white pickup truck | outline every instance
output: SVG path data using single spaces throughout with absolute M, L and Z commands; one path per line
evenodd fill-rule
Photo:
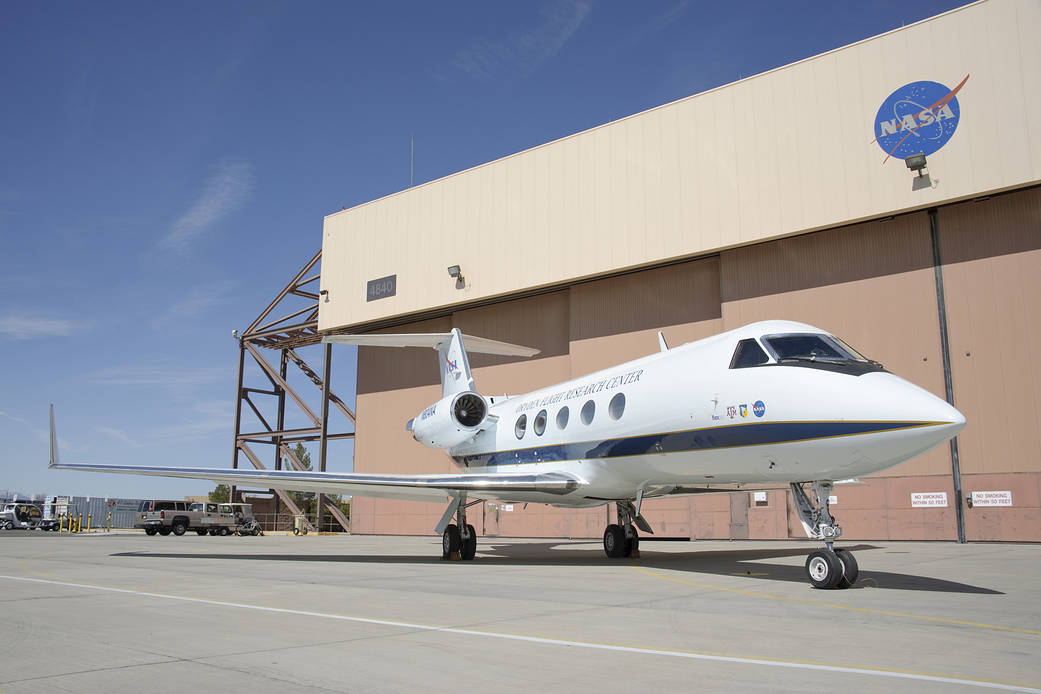
M 149 535 L 168 535 L 172 533 L 179 536 L 190 530 L 200 535 L 227 535 L 235 531 L 238 524 L 234 507 L 230 504 L 213 502 L 153 502 L 151 509 L 140 513 L 138 524 Z
M 258 534 L 262 534 L 259 524 L 253 519 L 251 505 L 240 503 L 152 501 L 146 502 L 150 506 L 139 514 L 137 527 L 142 527 L 148 535 L 182 535 L 189 531 L 195 531 L 198 535 Z

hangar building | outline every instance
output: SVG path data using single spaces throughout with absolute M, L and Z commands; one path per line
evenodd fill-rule
M 969 421 L 957 442 L 835 492 L 833 510 L 849 539 L 1041 540 L 1041 314 L 1041 4 L 1033 0 L 984 0 L 918 23 L 626 118 L 331 215 L 324 222 L 320 332 L 462 332 L 540 348 L 534 360 L 471 356 L 478 388 L 485 394 L 521 393 L 654 352 L 659 329 L 673 346 L 770 317 L 803 321 L 833 332 L 891 371 L 955 403 Z M 453 471 L 449 457 L 415 443 L 403 425 L 441 395 L 430 350 L 359 349 L 355 471 L 421 473 Z M 779 539 L 804 536 L 788 492 L 770 491 L 651 500 L 643 508 L 658 537 Z M 481 535 L 599 538 L 610 507 L 581 510 L 487 504 L 469 516 Z M 352 503 L 354 533 L 430 534 L 443 510 L 441 505 L 359 498 Z M 445 272 L 460 265 L 462 282 Z

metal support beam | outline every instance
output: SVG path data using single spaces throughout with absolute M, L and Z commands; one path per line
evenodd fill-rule
M 328 427 L 330 392 L 331 368 L 332 344 L 323 344 L 323 368 L 321 410 L 321 425 L 319 451 L 319 472 L 325 472 L 326 468 L 328 444 Z M 318 493 L 316 500 L 316 523 L 320 530 L 322 526 L 321 516 L 325 498 L 324 494 Z
M 297 274 L 292 280 L 245 331 L 243 335 L 250 335 L 254 330 L 268 315 L 291 291 L 320 277 L 320 274 L 304 281 L 300 281 L 303 276 L 310 270 L 321 257 L 321 249 L 315 255 Z
M 272 491 L 289 510 L 294 515 L 302 515 L 300 510 L 291 497 L 283 490 L 274 489 Z M 240 442 L 239 447 L 256 468 L 262 470 L 267 469 L 248 445 Z M 305 517 L 305 524 L 309 531 L 315 529 Z
M 936 294 L 946 401 L 952 406 L 955 406 L 945 296 L 939 235 L 938 212 L 935 207 L 928 211 L 931 236 Z M 950 451 L 958 543 L 966 543 L 966 538 L 962 486 L 961 481 L 958 438 L 954 437 L 949 441 Z
M 234 431 L 233 448 L 233 469 L 238 469 L 238 439 L 240 431 L 241 415 L 241 404 L 244 397 L 248 397 L 243 393 L 244 362 L 245 364 L 245 350 L 242 342 L 240 338 L 239 343 L 239 353 L 237 377 L 237 392 Z M 237 489 L 237 485 L 230 485 L 229 501 L 234 502 L 239 501 L 236 497 Z
M 316 386 L 322 390 L 323 402 L 326 398 L 330 401 L 353 423 L 355 422 L 355 413 L 346 406 L 339 397 L 329 390 L 325 385 L 328 381 L 328 375 L 324 378 L 320 378 L 294 350 L 287 349 L 290 358 L 297 366 Z M 325 347 L 325 353 L 328 354 L 332 346 L 328 344 Z
M 244 342 L 246 348 L 257 363 L 268 375 L 276 383 L 276 387 L 284 390 L 293 400 L 297 405 L 312 421 L 317 428 L 321 426 L 320 419 L 294 390 L 290 387 L 285 378 L 270 365 L 259 352 L 257 348 L 247 342 Z M 281 429 L 282 424 L 278 425 Z
M 324 348 L 324 373 L 321 378 L 294 349 L 320 344 L 317 322 L 321 298 L 316 285 L 311 284 L 321 279 L 321 273 L 313 271 L 322 256 L 319 250 L 243 333 L 240 339 L 240 354 L 236 411 L 234 463 L 236 467 L 240 449 L 258 469 L 265 469 L 249 444 L 260 443 L 273 446 L 275 469 L 293 468 L 299 470 L 306 469 L 293 449 L 296 444 L 317 441 L 320 445 L 316 470 L 327 471 L 328 441 L 354 438 L 354 432 L 330 431 L 329 412 L 331 403 L 353 424 L 356 415 L 329 387 L 331 372 L 331 344 Z M 293 362 L 321 393 L 321 416 L 317 414 L 288 382 L 288 361 Z M 321 516 L 328 512 L 347 532 L 349 519 L 327 495 L 317 494 L 317 521 L 313 527 L 321 527 Z M 248 352 L 271 387 L 246 387 L 244 381 L 245 356 Z M 314 426 L 286 428 L 287 408 L 295 405 Z M 241 419 L 244 402 L 257 418 L 263 431 L 243 433 Z M 271 490 L 275 495 L 276 513 L 281 505 L 295 514 L 301 510 L 284 491 Z M 262 354 L 261 348 L 280 351 L 278 366 Z M 254 400 L 253 395 L 273 396 L 275 401 Z M 274 414 L 269 408 L 265 403 L 274 404 Z

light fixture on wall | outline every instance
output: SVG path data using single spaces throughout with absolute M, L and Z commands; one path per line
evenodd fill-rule
M 319 293 L 321 295 L 320 296 L 324 297 L 324 300 L 327 304 L 329 301 L 329 290 L 325 289 L 321 289 Z
M 909 156 L 905 160 L 905 164 L 909 170 L 917 173 L 913 180 L 912 191 L 916 191 L 932 187 L 932 183 L 929 175 L 926 169 L 927 163 L 925 153 L 920 153 Z
M 452 265 L 447 268 L 449 276 L 456 279 L 456 288 L 461 289 L 465 287 L 465 279 L 461 272 L 461 269 L 459 265 Z

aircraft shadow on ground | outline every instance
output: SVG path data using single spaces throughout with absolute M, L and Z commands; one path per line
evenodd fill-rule
M 803 562 L 790 565 L 767 562 L 771 558 L 804 557 L 811 551 L 810 547 L 744 548 L 681 552 L 654 552 L 652 541 L 641 540 L 641 557 L 637 559 L 613 560 L 604 557 L 596 542 L 582 543 L 563 542 L 523 543 L 498 542 L 488 537 L 479 547 L 476 561 L 482 565 L 527 566 L 552 566 L 571 565 L 612 567 L 622 565 L 638 566 L 645 569 L 688 573 L 685 579 L 698 584 L 700 576 L 726 576 L 771 581 L 807 583 Z M 440 564 L 440 540 L 431 540 L 431 554 L 399 555 L 377 555 L 238 553 L 169 552 L 139 551 L 114 553 L 110 556 L 150 559 L 217 559 L 235 561 L 394 564 Z M 861 565 L 859 580 L 851 589 L 877 589 L 976 594 L 1001 595 L 1002 591 L 931 577 L 866 569 L 870 554 L 858 558 Z M 845 545 L 847 549 L 856 552 L 884 549 L 873 545 Z

